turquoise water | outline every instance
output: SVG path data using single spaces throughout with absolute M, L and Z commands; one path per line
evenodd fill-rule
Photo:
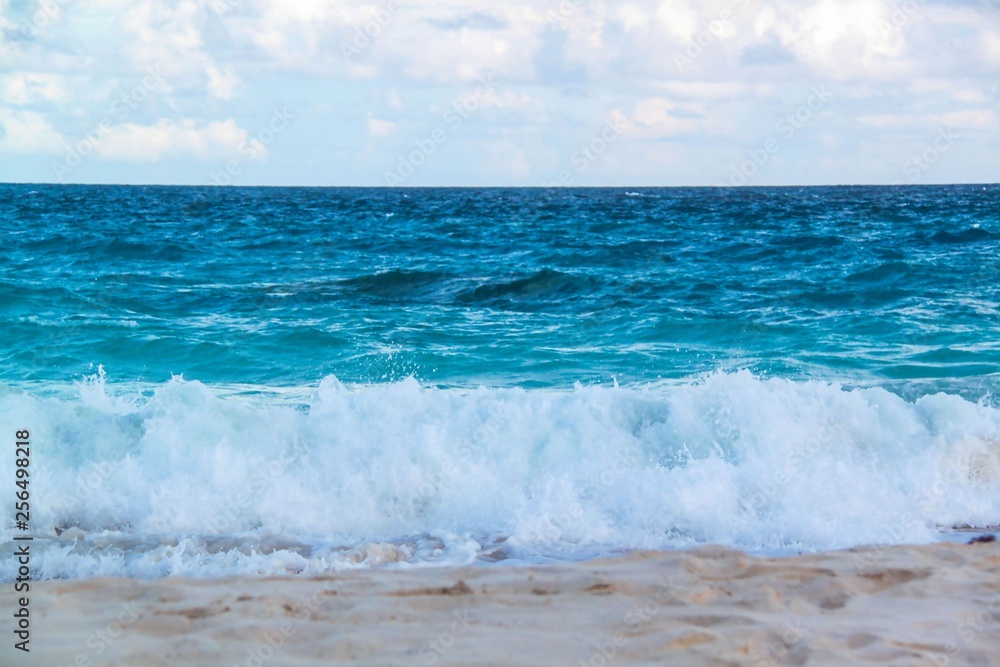
M 383 382 L 411 377 L 438 386 L 568 386 L 575 382 L 630 383 L 683 378 L 722 368 L 797 378 L 834 378 L 863 383 L 920 383 L 982 394 L 994 388 L 1000 367 L 1000 187 L 597 190 L 471 190 L 251 189 L 13 186 L 0 186 L 0 215 L 6 235 L 0 286 L 4 380 L 47 383 L 78 379 L 101 363 L 115 380 L 163 382 L 176 374 L 210 383 L 303 384 L 334 374 L 344 382 Z
M 531 561 L 715 541 L 750 549 L 822 549 L 875 541 L 926 540 L 948 525 L 1000 523 L 1000 423 L 995 395 L 1000 375 L 1000 186 L 695 189 L 307 189 L 0 185 L 3 260 L 0 264 L 0 428 L 31 428 L 37 441 L 36 527 L 44 536 L 65 528 L 82 531 L 77 544 L 54 540 L 38 566 L 43 576 L 83 576 L 100 570 L 139 575 L 323 569 L 334 563 L 374 563 L 365 544 L 393 544 L 402 562 Z M 922 504 L 920 491 L 944 478 L 949 492 Z M 279 471 L 255 482 L 261 468 L 285 460 Z M 265 557 L 253 551 L 268 539 L 279 545 Z M 0 480 L 14 474 L 5 458 Z

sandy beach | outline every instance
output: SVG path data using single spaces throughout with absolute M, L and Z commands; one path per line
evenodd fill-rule
M 1000 543 L 875 547 L 783 558 L 758 558 L 717 546 L 682 552 L 641 552 L 581 563 L 532 567 L 486 567 L 348 571 L 324 577 L 132 580 L 115 578 L 33 583 L 31 593 L 32 627 L 30 655 L 13 651 L 9 634 L 2 648 L 3 665 L 89 666 L 266 665 L 611 665 L 1000 665 Z M 1 598 L 4 610 L 16 608 L 12 587 L 5 586 Z

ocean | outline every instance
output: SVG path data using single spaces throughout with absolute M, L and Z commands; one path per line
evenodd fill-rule
M 1000 186 L 629 189 L 349 189 L 0 185 L 0 443 L 0 495 L 8 518 L 0 530 L 0 577 L 16 578 L 15 536 L 32 535 L 34 578 L 311 573 L 343 568 L 521 564 L 584 559 L 638 549 L 674 549 L 714 542 L 757 553 L 781 554 L 954 538 L 957 528 L 1000 524 Z M 30 526 L 14 524 L 17 431 L 30 431 Z

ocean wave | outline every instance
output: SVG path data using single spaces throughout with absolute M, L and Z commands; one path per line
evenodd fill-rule
M 395 567 L 487 561 L 538 562 L 589 557 L 635 548 L 675 548 L 710 542 L 756 551 L 819 550 L 873 543 L 924 542 L 939 539 L 943 527 L 1000 523 L 1000 409 L 939 392 L 910 402 L 881 388 L 849 389 L 828 382 L 764 379 L 743 371 L 713 374 L 693 383 L 629 387 L 576 387 L 571 390 L 437 389 L 414 381 L 348 387 L 329 376 L 298 402 L 272 400 L 276 391 L 234 392 L 176 379 L 156 387 L 116 388 L 98 376 L 80 384 L 72 398 L 42 397 L 11 389 L 0 392 L 0 422 L 5 433 L 31 429 L 33 567 L 37 577 L 220 575 L 248 572 L 308 572 L 389 564 Z M 0 479 L 14 479 L 13 457 L 0 457 Z M 10 580 L 17 567 L 7 548 L 0 574 Z M 16 531 L 4 525 L 0 538 L 9 547 Z
M 459 302 L 498 306 L 511 303 L 519 303 L 584 296 L 599 291 L 601 281 L 592 276 L 570 274 L 547 268 L 538 271 L 528 276 L 511 280 L 495 280 L 479 286 L 459 296 Z
M 953 233 L 948 231 L 940 231 L 931 236 L 931 240 L 938 243 L 949 244 L 969 243 L 988 240 L 995 240 L 998 236 L 978 226 L 974 226 L 957 233 Z
M 443 283 L 453 277 L 441 272 L 392 269 L 368 275 L 342 280 L 339 284 L 366 295 L 389 298 L 409 297 L 418 294 L 434 293 L 441 287 Z

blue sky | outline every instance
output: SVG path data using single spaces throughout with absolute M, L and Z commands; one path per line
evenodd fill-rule
M 0 0 L 0 181 L 273 185 L 721 185 L 1000 182 L 1000 2 L 908 0 L 634 0 L 526 0 L 450 2 L 303 0 Z

